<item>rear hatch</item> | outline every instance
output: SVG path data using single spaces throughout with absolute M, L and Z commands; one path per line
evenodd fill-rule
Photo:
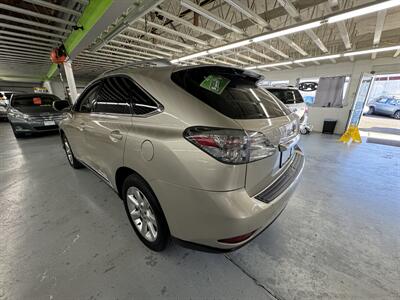
M 260 192 L 275 180 L 284 170 L 287 162 L 290 158 L 298 138 L 298 117 L 293 113 L 280 101 L 265 90 L 256 85 L 262 77 L 255 73 L 243 70 L 226 67 L 212 66 L 201 66 L 188 68 L 174 72 L 171 77 L 174 82 L 201 101 L 227 117 L 236 121 L 244 130 L 250 141 L 247 145 L 249 150 L 246 172 L 245 187 L 251 197 Z M 219 154 L 228 148 L 227 156 L 232 149 L 232 143 L 241 143 L 240 134 L 226 130 L 222 133 L 218 133 L 215 129 L 200 128 L 191 131 L 188 137 L 193 143 L 200 147 L 211 155 L 215 152 Z M 214 150 L 220 145 L 220 140 L 230 141 L 229 147 L 224 148 L 224 144 L 218 150 Z M 274 151 L 262 151 L 271 145 Z M 244 153 L 239 151 L 238 157 Z M 220 158 L 221 162 L 226 157 Z
M 63 114 L 55 110 L 52 105 L 54 101 L 59 100 L 59 98 L 53 95 L 47 94 L 25 94 L 23 95 L 17 95 L 12 98 L 11 107 L 23 113 L 32 117 L 50 117 L 59 116 Z

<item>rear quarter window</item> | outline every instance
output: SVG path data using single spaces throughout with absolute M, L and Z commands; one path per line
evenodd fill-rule
M 257 82 L 260 78 L 257 74 L 243 70 L 231 68 L 214 66 L 212 67 L 198 67 L 181 70 L 174 72 L 171 76 L 172 81 L 199 100 L 228 117 L 235 119 L 253 119 L 272 118 L 284 116 L 290 114 L 290 111 L 279 101 L 263 89 L 257 86 Z

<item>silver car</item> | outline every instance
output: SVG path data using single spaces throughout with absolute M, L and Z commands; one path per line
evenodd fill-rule
M 219 66 L 175 67 L 165 67 L 120 69 L 104 75 L 92 82 L 83 92 L 60 125 L 62 141 L 69 163 L 75 168 L 86 166 L 104 180 L 123 199 L 127 215 L 136 233 L 143 243 L 153 250 L 160 251 L 165 248 L 171 236 L 186 246 L 215 251 L 232 250 L 245 244 L 260 233 L 277 218 L 285 207 L 298 182 L 304 163 L 303 153 L 297 145 L 299 138 L 299 123 L 297 115 L 289 111 L 284 104 L 256 84 L 260 76 L 249 71 Z M 68 110 L 67 103 L 60 101 L 53 104 L 59 110 Z
M 390 116 L 396 119 L 400 119 L 400 99 L 395 97 L 381 97 L 381 98 L 368 105 L 369 108 L 367 114 L 377 114 Z
M 63 117 L 62 113 L 55 110 L 52 105 L 54 101 L 61 101 L 57 96 L 49 94 L 40 94 L 36 93 L 34 94 L 14 94 L 11 98 L 9 106 L 7 108 L 7 115 L 14 134 L 17 139 L 28 134 L 53 131 L 58 131 L 58 125 Z

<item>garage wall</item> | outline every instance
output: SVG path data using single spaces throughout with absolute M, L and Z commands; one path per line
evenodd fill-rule
M 337 119 L 338 121 L 335 131 L 336 134 L 342 134 L 345 130 L 347 122 L 355 97 L 360 79 L 363 73 L 374 71 L 378 74 L 393 73 L 398 73 L 400 69 L 400 58 L 381 58 L 373 60 L 361 60 L 353 62 L 348 62 L 333 64 L 318 65 L 290 70 L 260 72 L 265 76 L 267 80 L 289 80 L 289 84 L 295 85 L 298 78 L 307 78 L 331 76 L 344 75 L 351 76 L 349 87 L 345 99 L 345 104 L 343 108 L 331 108 L 309 107 L 309 121 L 313 126 L 313 130 L 321 133 L 324 119 Z

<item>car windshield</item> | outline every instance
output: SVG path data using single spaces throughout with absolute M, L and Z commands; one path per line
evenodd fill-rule
M 59 98 L 53 95 L 47 95 L 39 94 L 41 95 L 30 94 L 32 95 L 15 96 L 12 100 L 11 106 L 16 109 L 24 113 L 34 113 L 53 112 L 57 112 L 53 109 L 52 105 L 54 101 L 59 100 Z
M 206 67 L 198 67 L 176 71 L 172 74 L 171 78 L 176 84 L 201 101 L 224 115 L 233 119 L 253 119 L 272 118 L 284 116 L 290 114 L 290 111 L 279 101 L 263 89 L 255 85 L 260 78 L 260 76 L 254 73 L 242 70 L 226 67 L 208 66 Z
M 285 104 L 295 104 L 302 103 L 304 102 L 302 97 L 298 90 L 292 89 L 274 89 L 268 88 L 266 89 L 270 92 Z

